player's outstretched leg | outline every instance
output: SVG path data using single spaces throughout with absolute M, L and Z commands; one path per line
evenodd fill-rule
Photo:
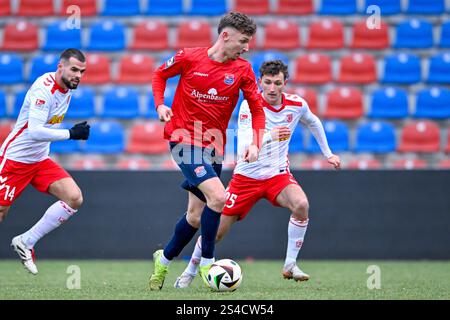
M 296 281 L 306 281 L 310 279 L 309 275 L 304 272 L 294 263 L 295 264 L 287 265 L 289 266 L 284 266 L 282 274 L 285 279 L 293 279 Z
M 168 266 L 163 264 L 160 260 L 163 255 L 163 251 L 162 249 L 154 252 L 153 256 L 154 262 L 154 270 L 149 280 L 149 286 L 151 290 L 161 290 L 163 286 L 166 275 L 168 271 Z
M 196 242 L 195 248 L 188 265 L 180 276 L 176 280 L 173 287 L 180 289 L 189 287 L 192 282 L 196 276 L 198 272 L 198 268 L 201 257 L 201 237 L 200 235 Z
M 30 249 L 26 247 L 26 246 L 23 242 L 20 235 L 18 235 L 12 239 L 11 245 L 18 255 L 21 260 L 22 263 L 27 270 L 35 276 L 38 272 L 37 266 L 35 264 L 35 258 L 34 249 Z

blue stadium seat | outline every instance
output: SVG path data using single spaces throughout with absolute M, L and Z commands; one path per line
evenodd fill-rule
M 101 116 L 105 118 L 118 118 L 129 119 L 134 118 L 139 116 L 139 95 L 137 90 L 131 87 L 115 87 L 108 90 L 104 93 L 104 102 L 103 111 Z
M 20 112 L 20 110 L 22 106 L 27 93 L 28 89 L 22 89 L 16 93 L 12 112 L 8 115 L 12 118 L 17 118 Z
M 47 54 L 45 55 L 39 55 L 33 58 L 31 62 L 31 70 L 29 78 L 28 76 L 28 81 L 30 82 L 34 82 L 37 78 L 48 72 L 54 72 L 57 70 L 57 66 L 59 61 L 59 57 L 57 55 L 51 54 Z
M 384 75 L 381 81 L 384 83 L 413 84 L 421 81 L 421 63 L 420 59 L 417 55 L 401 53 L 402 54 L 395 54 L 385 57 Z
M 123 126 L 118 122 L 114 121 L 104 121 L 92 124 L 91 123 L 90 135 L 84 146 L 83 150 L 88 153 L 96 153 L 107 154 L 122 153 L 124 149 L 124 136 L 125 134 Z
M 348 127 L 344 122 L 336 120 L 331 120 L 329 121 L 325 121 L 323 124 L 328 143 L 332 152 L 344 152 L 349 150 L 349 131 Z M 309 145 L 306 150 L 312 153 L 319 153 L 321 152 L 320 148 L 313 135 L 311 133 L 310 138 Z
M 396 145 L 395 128 L 393 124 L 386 122 L 378 121 L 375 121 L 363 124 L 362 124 L 357 128 L 356 133 L 356 144 L 354 150 L 357 152 L 364 152 L 383 153 L 392 152 L 396 150 Z
M 68 48 L 81 48 L 81 29 L 75 28 L 71 28 L 67 24 L 66 20 L 61 21 L 59 20 L 52 23 L 47 27 L 46 32 L 46 39 L 42 49 L 48 51 L 60 51 L 64 50 Z
M 19 83 L 23 82 L 24 78 L 23 77 L 23 62 L 22 58 L 18 55 L 13 53 L 10 54 L 6 53 L 0 53 L 0 85 L 7 85 Z
M 238 100 L 236 104 L 234 111 L 233 109 L 231 120 L 236 120 L 238 117 L 241 104 L 244 99 L 242 91 L 240 91 Z
M 7 113 L 6 97 L 5 93 L 1 90 L 0 91 L 0 118 L 2 118 L 6 117 Z
M 394 44 L 394 48 L 410 48 L 414 49 L 419 48 L 431 48 L 433 45 L 433 25 L 429 22 L 425 20 L 421 19 L 411 19 L 399 23 L 396 28 L 396 40 Z
M 413 14 L 422 14 L 420 15 L 427 14 L 443 14 L 445 11 L 445 0 L 408 0 L 408 8 L 406 9 L 406 13 Z
M 158 68 L 168 60 L 172 58 L 176 53 L 177 52 L 173 52 L 168 55 L 165 56 L 161 59 L 156 67 L 157 68 Z M 176 86 L 178 83 L 180 76 L 181 75 L 177 75 L 177 76 L 170 78 L 167 81 L 167 85 L 170 86 Z
M 131 16 L 140 14 L 140 0 L 105 0 L 103 10 L 101 14 L 103 16 Z
M 292 136 L 289 145 L 289 152 L 295 153 L 304 151 L 304 146 L 303 129 L 301 125 L 298 125 L 296 129 L 292 134 Z
M 367 8 L 371 5 L 375 5 L 379 7 L 381 12 L 381 15 L 392 15 L 401 13 L 401 0 L 366 0 L 365 3 L 363 14 L 367 14 Z
M 252 64 L 253 69 L 257 79 L 260 76 L 259 69 L 264 61 L 273 60 L 278 59 L 282 61 L 286 64 L 289 65 L 289 59 L 287 55 L 281 52 L 277 51 L 263 51 L 261 52 L 256 54 L 252 56 L 250 60 Z
M 154 100 L 152 92 L 149 92 L 147 96 L 147 105 L 144 114 L 145 117 L 154 119 L 158 119 L 158 117 L 155 107 Z M 171 107 L 172 105 L 175 93 L 175 87 L 169 86 L 167 86 L 164 94 L 165 98 L 164 101 L 167 106 Z
M 165 0 L 148 0 L 147 14 L 154 15 L 182 15 L 183 13 L 183 0 L 173 0 L 169 1 Z
M 417 93 L 416 106 L 414 117 L 419 118 L 450 119 L 450 89 L 435 87 L 431 88 L 426 88 L 421 90 Z
M 450 48 L 450 21 L 448 21 L 441 24 L 441 33 L 440 37 L 439 46 L 442 48 Z
M 321 2 L 321 6 L 319 12 L 320 14 L 325 15 L 349 15 L 356 14 L 357 12 L 357 1 L 355 0 L 322 0 Z
M 94 101 L 95 97 L 95 93 L 93 89 L 94 88 L 82 86 L 73 92 L 71 100 L 68 111 L 65 118 L 72 119 L 84 119 L 91 118 L 95 117 L 95 103 Z
M 191 8 L 189 12 L 189 14 L 193 15 L 212 16 L 223 15 L 226 11 L 227 13 L 226 1 L 224 0 L 192 0 L 191 3 Z
M 238 124 L 236 120 L 231 119 L 228 125 L 228 127 L 226 131 L 226 140 L 225 151 L 225 155 L 232 154 L 237 154 L 238 150 L 237 146 Z
M 97 51 L 114 51 L 121 50 L 125 49 L 125 29 L 122 23 L 111 20 L 107 20 L 103 21 L 100 21 L 93 24 L 90 29 L 89 45 L 87 47 L 88 50 Z
M 50 148 L 51 153 L 65 154 L 80 151 L 79 141 L 75 140 L 64 140 L 62 141 L 55 141 L 51 143 Z M 60 128 L 69 129 L 73 126 L 73 123 L 63 122 L 60 127 Z
M 368 114 L 368 117 L 373 118 L 386 118 L 399 119 L 408 117 L 409 109 L 408 98 L 406 90 L 400 88 L 390 87 L 378 89 L 372 93 L 371 100 L 371 109 Z
M 450 53 L 444 53 L 442 54 L 438 54 L 430 57 L 429 68 L 428 79 L 428 83 L 435 83 L 450 84 Z

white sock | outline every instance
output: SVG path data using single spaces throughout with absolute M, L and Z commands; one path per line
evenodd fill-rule
M 33 227 L 20 236 L 22 240 L 28 249 L 32 249 L 37 242 L 44 236 L 61 225 L 64 222 L 77 212 L 77 210 L 70 208 L 64 201 L 58 201 L 51 206 L 50 206 L 42 217 Z
M 300 221 L 295 219 L 291 216 L 288 227 L 288 242 L 285 263 L 284 265 L 287 266 L 293 264 L 295 264 L 300 250 L 302 246 L 307 228 L 309 220 Z
M 202 267 L 208 265 L 209 265 L 215 262 L 215 258 L 207 258 L 201 257 L 200 263 L 200 267 Z
M 198 271 L 198 266 L 201 259 L 201 252 L 202 254 L 201 247 L 201 236 L 199 236 L 196 242 L 196 244 L 190 260 L 188 265 L 184 271 L 192 275 L 196 275 Z
M 170 264 L 171 260 L 168 260 L 164 255 L 163 253 L 160 258 L 160 262 L 165 266 L 168 266 Z

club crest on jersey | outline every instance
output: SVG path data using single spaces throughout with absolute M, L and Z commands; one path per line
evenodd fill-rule
M 224 83 L 228 85 L 232 85 L 234 82 L 234 74 L 230 74 L 226 73 L 224 79 Z
M 289 123 L 291 123 L 293 119 L 293 114 L 291 113 L 286 116 L 286 121 Z
M 207 172 L 205 168 L 203 167 L 205 166 L 200 166 L 196 168 L 195 167 L 194 171 L 197 177 L 199 178 L 205 176 Z
M 40 99 L 36 99 L 35 105 L 38 106 L 43 105 L 47 102 L 44 100 Z

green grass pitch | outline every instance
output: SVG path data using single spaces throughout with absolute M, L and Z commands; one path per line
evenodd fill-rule
M 312 277 L 308 282 L 295 282 L 291 280 L 284 280 L 281 276 L 282 261 L 256 261 L 252 262 L 238 261 L 243 271 L 243 283 L 234 293 L 214 293 L 204 286 L 200 278 L 195 279 L 191 287 L 183 290 L 173 288 L 173 283 L 185 266 L 185 262 L 179 261 L 172 263 L 163 290 L 154 293 L 148 289 L 148 278 L 153 266 L 151 261 L 110 260 L 38 260 L 39 275 L 35 276 L 27 273 L 18 260 L 1 260 L 0 265 L 0 300 L 21 299 L 125 299 L 216 300 L 297 300 L 320 299 L 356 299 L 360 300 L 387 299 L 450 299 L 450 261 L 315 261 L 305 260 L 299 266 Z M 367 289 L 368 278 L 374 274 L 366 272 L 371 265 L 379 266 L 381 289 Z M 81 289 L 68 289 L 67 284 L 73 274 L 68 272 L 72 265 L 79 266 Z

